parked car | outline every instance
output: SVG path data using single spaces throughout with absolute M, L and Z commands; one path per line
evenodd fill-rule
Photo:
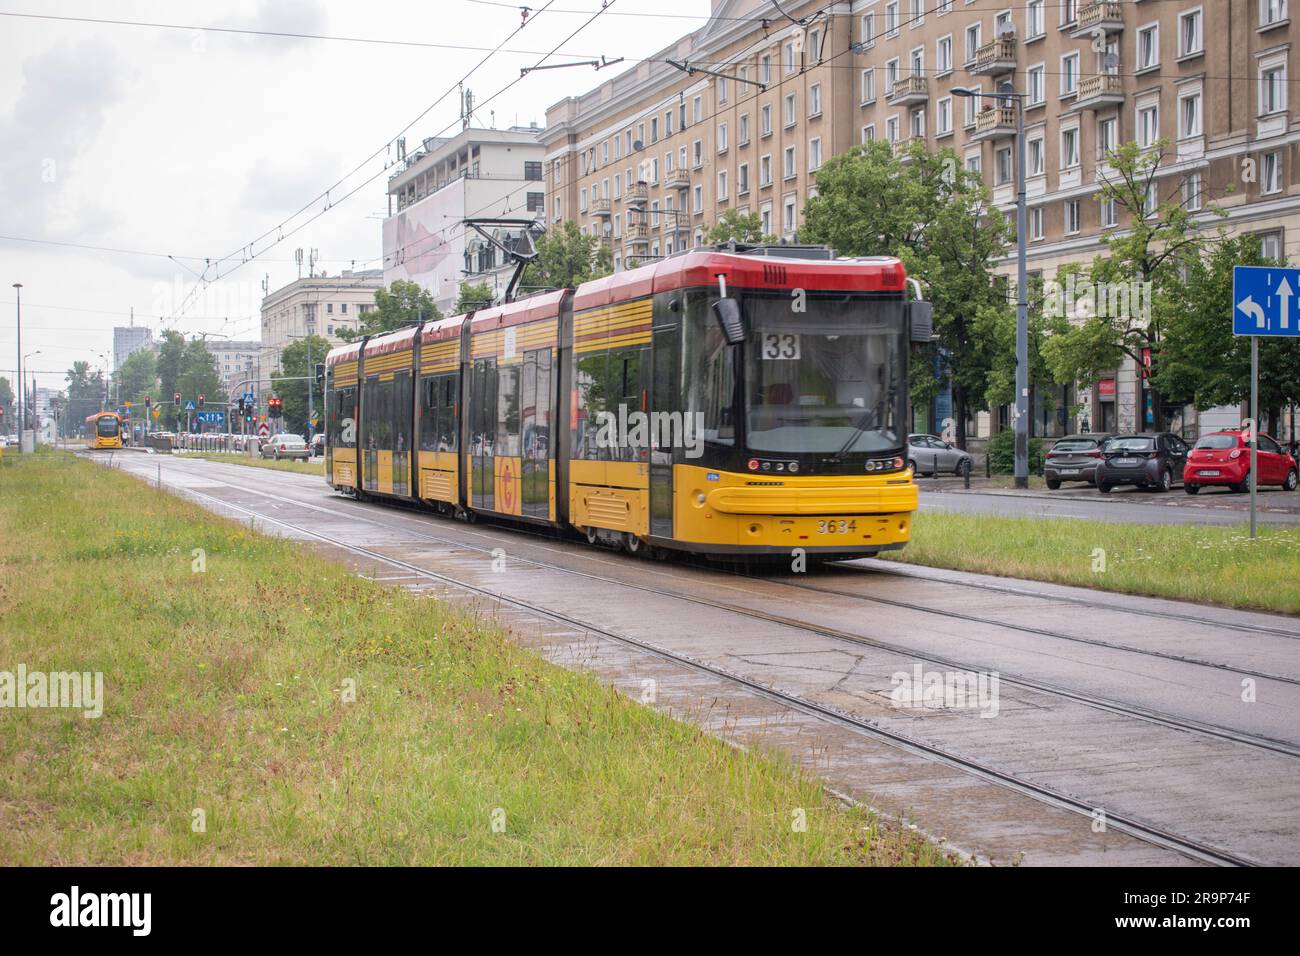
M 972 467 L 972 458 L 967 452 L 963 451 L 935 436 L 927 434 L 913 434 L 908 436 L 907 462 L 915 474 L 937 475 L 942 472 L 960 475 Z
M 312 457 L 323 456 L 325 452 L 325 444 L 324 435 L 318 433 L 312 437 L 310 444 L 310 449 Z
M 1248 491 L 1251 483 L 1250 466 L 1250 444 L 1240 429 L 1207 434 L 1197 441 L 1185 466 L 1183 476 L 1185 493 L 1196 495 L 1203 486 L 1226 486 L 1237 492 Z M 1286 491 L 1294 491 L 1297 486 L 1298 475 L 1296 459 L 1270 436 L 1262 433 L 1257 436 L 1258 485 L 1281 485 Z
M 1181 480 L 1190 449 L 1180 437 L 1171 432 L 1118 435 L 1109 438 L 1102 447 L 1102 459 L 1096 468 L 1096 482 L 1099 492 L 1108 493 L 1118 485 L 1130 484 L 1166 492 L 1172 488 L 1175 480 Z
M 1097 467 L 1103 457 L 1102 448 L 1111 435 L 1104 433 L 1080 433 L 1059 438 L 1047 453 L 1044 462 L 1043 472 L 1047 488 L 1057 490 L 1064 481 L 1080 481 L 1095 485 Z
M 286 433 L 271 436 L 261 447 L 260 452 L 262 457 L 276 460 L 285 459 L 298 459 L 307 460 L 310 456 L 310 450 L 301 436 Z

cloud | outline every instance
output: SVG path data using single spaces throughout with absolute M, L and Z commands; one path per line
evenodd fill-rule
M 324 3 L 319 0 L 261 0 L 253 14 L 229 20 L 222 20 L 212 25 L 237 29 L 284 33 L 321 35 L 327 32 L 328 18 Z M 293 47 L 315 42 L 307 39 L 288 37 L 268 37 L 249 36 L 241 38 L 248 47 L 259 47 L 270 53 L 282 53 Z
M 95 190 L 78 181 L 78 161 L 92 146 L 104 126 L 106 114 L 123 96 L 122 69 L 111 46 L 97 42 L 57 46 L 31 58 L 23 65 L 23 86 L 11 114 L 0 121 L 0 232 L 43 238 L 79 237 L 80 241 L 114 225 L 118 216 L 93 198 Z

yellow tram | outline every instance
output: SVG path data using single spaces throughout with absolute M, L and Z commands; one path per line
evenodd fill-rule
M 115 413 L 105 411 L 88 416 L 85 420 L 85 440 L 88 448 L 98 449 L 123 447 L 123 419 Z
M 590 540 L 636 552 L 676 550 L 712 555 L 788 555 L 798 547 L 811 556 L 844 559 L 902 547 L 908 541 L 918 493 L 905 460 L 909 343 L 930 337 L 928 304 L 907 300 L 904 267 L 893 258 L 838 259 L 804 247 L 787 250 L 761 248 L 737 252 L 697 250 L 578 286 L 368 338 L 331 351 L 326 361 L 326 477 L 335 490 L 361 497 L 410 499 L 465 518 L 483 515 L 578 531 Z

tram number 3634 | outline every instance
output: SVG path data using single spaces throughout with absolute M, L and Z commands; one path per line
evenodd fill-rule
M 821 534 L 839 534 L 848 533 L 856 531 L 856 520 L 834 519 L 818 520 L 818 532 Z

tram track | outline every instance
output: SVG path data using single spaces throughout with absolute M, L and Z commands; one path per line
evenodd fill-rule
M 820 719 L 917 756 L 923 757 L 1028 797 L 1046 805 L 1095 819 L 1097 807 L 1088 801 L 956 752 L 878 725 L 860 716 L 774 688 L 722 666 L 647 641 L 611 630 L 534 603 L 500 593 L 336 537 L 223 499 L 193 488 L 178 488 L 178 493 L 211 502 L 214 506 L 319 542 L 344 553 L 405 572 L 408 576 L 429 580 L 616 643 L 738 687 L 748 693 L 791 710 Z M 1149 844 L 1178 853 L 1202 863 L 1224 866 L 1253 866 L 1262 862 L 1144 820 L 1136 815 L 1106 811 L 1106 826 Z M 263 492 L 257 492 L 303 508 L 304 503 Z M 462 548 L 463 542 L 442 541 Z
M 730 613 L 923 662 L 952 671 L 981 671 L 982 667 L 948 657 L 782 615 L 655 586 L 626 581 L 609 576 L 516 554 L 514 558 L 539 568 Z M 1048 681 L 999 672 L 1000 679 L 1004 684 L 1057 697 L 1115 715 L 1300 759 L 1300 746 L 1284 741 L 1073 690 Z M 381 528 L 389 526 L 372 514 L 360 515 L 339 509 L 310 504 L 260 489 L 251 489 L 206 475 L 203 479 L 297 507 L 360 520 Z M 1119 645 L 1108 646 L 1122 653 L 1173 659 L 1178 663 L 1195 665 L 1249 676 L 1250 670 L 1198 660 L 1182 660 L 1157 652 L 1148 652 Z M 494 549 L 404 526 L 400 530 L 444 545 L 473 551 L 490 558 Z M 966 621 L 970 618 L 955 612 L 847 593 L 845 597 L 904 607 L 925 614 Z M 995 627 L 1005 627 L 1065 641 L 1094 642 L 1040 629 L 1017 627 L 993 619 L 979 622 Z M 1294 679 L 1256 672 L 1252 676 L 1293 684 L 1300 683 Z M 817 586 L 778 582 L 791 588 L 818 591 Z M 435 516 L 424 514 L 431 522 Z

